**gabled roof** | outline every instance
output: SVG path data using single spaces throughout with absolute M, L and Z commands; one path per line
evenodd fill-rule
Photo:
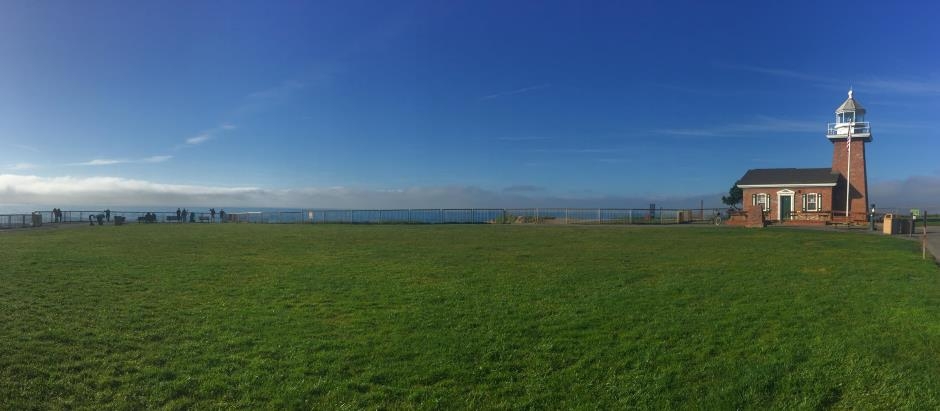
M 835 186 L 839 178 L 839 174 L 834 172 L 829 168 L 777 168 L 775 169 L 751 169 L 737 182 L 737 186 L 742 188 L 753 187 L 775 187 L 798 186 Z
M 848 111 L 860 112 L 864 113 L 866 111 L 853 97 L 851 89 L 848 95 L 848 97 L 836 111 L 837 114 Z

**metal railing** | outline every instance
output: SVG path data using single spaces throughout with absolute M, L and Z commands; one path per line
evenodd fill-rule
M 42 219 L 40 215 L 34 214 L 0 214 L 0 229 L 25 228 L 38 227 L 42 225 Z
M 846 135 L 848 130 L 845 129 L 851 128 L 853 134 L 870 134 L 871 131 L 869 122 L 857 122 L 853 123 L 828 123 L 827 135 Z M 844 126 L 849 125 L 848 127 L 842 128 L 837 128 L 837 126 Z M 847 130 L 842 133 L 838 132 L 842 130 Z
M 103 215 L 105 223 L 112 222 L 115 217 L 123 217 L 126 223 L 175 223 L 179 224 L 206 223 L 310 224 L 577 224 L 581 225 L 602 224 L 626 224 L 659 225 L 712 222 L 716 216 L 726 217 L 726 210 L 722 208 L 674 209 L 554 208 L 468 208 L 462 209 L 438 208 L 434 209 L 307 209 L 292 211 L 270 211 L 236 212 L 214 215 L 202 211 L 188 213 L 178 219 L 176 212 L 163 211 L 151 212 L 129 211 L 112 211 L 108 214 L 101 211 L 78 210 L 61 211 L 59 218 L 50 211 L 37 211 L 44 222 L 58 224 L 89 223 L 90 219 L 97 220 L 97 215 Z

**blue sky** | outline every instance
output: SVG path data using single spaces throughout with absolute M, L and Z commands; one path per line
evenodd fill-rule
M 882 2 L 833 3 L 761 2 L 378 2 L 49 2 L 14 1 L 0 3 L 0 203 L 161 205 L 166 204 L 279 205 L 295 207 L 501 206 L 582 204 L 642 206 L 647 199 L 676 203 L 699 197 L 716 206 L 720 195 L 749 168 L 830 166 L 832 151 L 824 131 L 850 86 L 868 111 L 875 139 L 868 149 L 869 182 L 882 203 L 940 203 L 940 142 L 933 131 L 940 103 L 939 4 L 930 1 L 897 6 Z

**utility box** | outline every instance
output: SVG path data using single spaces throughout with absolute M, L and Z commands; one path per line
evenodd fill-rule
M 677 218 L 677 222 L 680 223 L 688 223 L 692 221 L 692 212 L 689 210 L 681 210 L 683 211 L 678 211 Z
M 902 217 L 891 214 L 885 214 L 883 225 L 883 233 L 888 235 L 905 234 L 911 233 L 911 220 L 907 218 Z

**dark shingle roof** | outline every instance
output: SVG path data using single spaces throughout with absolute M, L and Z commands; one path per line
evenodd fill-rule
M 744 176 L 737 183 L 738 186 L 760 186 L 783 185 L 808 185 L 806 184 L 819 185 L 823 184 L 830 185 L 835 185 L 839 178 L 839 174 L 834 172 L 829 168 L 779 168 L 775 169 L 754 169 L 748 170 Z

